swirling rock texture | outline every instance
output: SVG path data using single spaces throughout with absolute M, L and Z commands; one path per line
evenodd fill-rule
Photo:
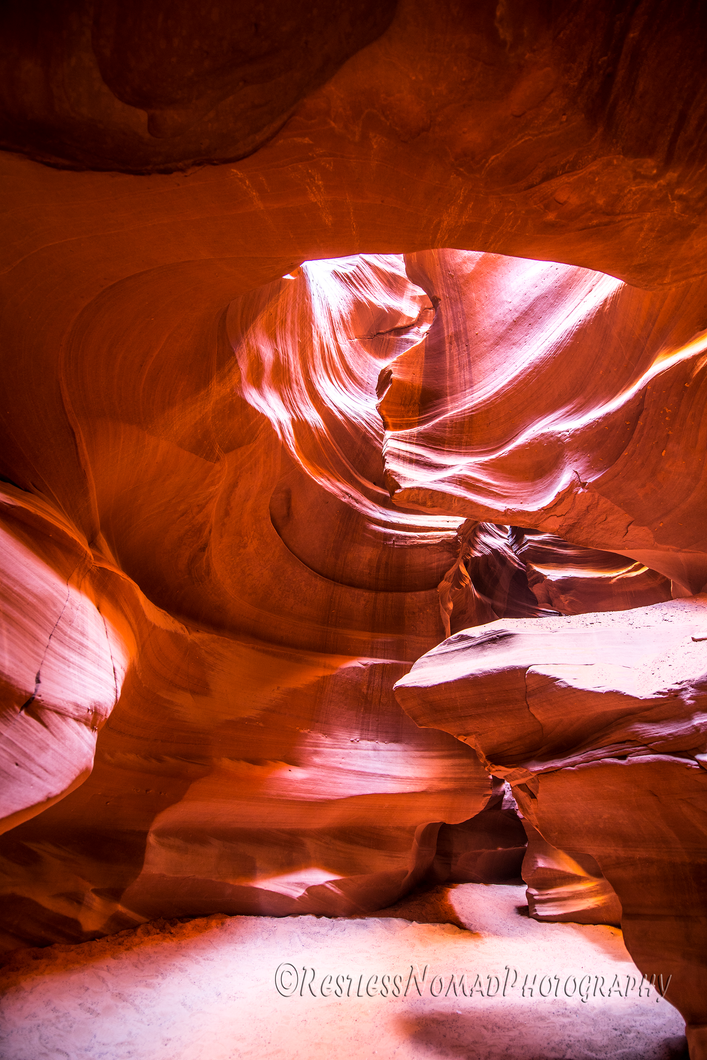
M 90 759 L 73 754 L 55 725 L 63 703 L 97 664 L 84 620 L 55 618 L 68 593 L 56 570 L 79 564 L 81 579 L 100 578 L 104 596 L 96 601 L 107 690 L 93 707 L 92 730 L 104 723 L 122 685 L 120 703 L 102 734 L 92 777 L 71 797 L 6 836 L 4 923 L 10 939 L 80 938 L 160 915 L 208 912 L 354 912 L 389 905 L 428 874 L 440 879 L 437 832 L 474 816 L 490 799 L 493 785 L 473 753 L 445 734 L 420 730 L 402 713 L 392 694 L 393 683 L 439 636 L 436 584 L 453 558 L 456 520 L 399 511 L 381 486 L 383 425 L 375 410 L 378 368 L 421 337 L 432 306 L 405 275 L 402 259 L 382 257 L 312 265 L 228 304 L 202 337 L 211 359 L 175 374 L 175 346 L 167 343 L 157 357 L 139 319 L 126 313 L 125 288 L 118 284 L 75 325 L 66 348 L 66 392 L 97 532 L 91 546 L 79 531 L 40 511 L 55 551 L 7 558 L 18 565 L 15 651 L 29 655 L 23 691 L 8 701 L 9 750 L 22 741 L 28 762 L 17 761 L 12 791 L 36 814 L 34 739 L 22 730 L 38 711 L 50 712 L 46 737 L 76 764 L 73 776 L 55 767 L 48 799 L 67 792 L 90 771 Z M 114 676 L 105 642 L 118 603 L 125 646 Z M 21 618 L 29 601 L 45 620 L 27 648 Z M 486 848 L 467 827 L 456 843 L 457 857 Z M 109 385 L 94 389 L 96 355 L 109 367 Z M 57 655 L 53 676 L 62 696 L 56 706 L 43 673 Z M 135 377 L 135 355 L 154 373 L 148 383 Z M 64 622 L 75 634 L 73 643 L 58 645 Z M 8 505 L 29 494 L 8 485 Z
M 471 531 L 474 517 L 533 525 L 537 530 L 512 533 L 515 554 L 526 560 L 529 587 L 539 603 L 565 614 L 609 610 L 600 587 L 636 586 L 635 610 L 558 625 L 545 616 L 533 619 L 533 633 L 547 641 L 523 640 L 527 625 L 486 625 L 476 638 L 460 632 L 425 659 L 397 686 L 400 702 L 418 723 L 443 727 L 475 748 L 491 773 L 510 779 L 531 829 L 531 845 L 524 869 L 535 914 L 584 917 L 593 905 L 608 920 L 620 916 L 628 946 L 641 968 L 651 975 L 658 960 L 670 965 L 676 1002 L 686 1017 L 693 1053 L 704 1049 L 701 952 L 704 948 L 704 831 L 693 810 L 704 798 L 700 755 L 704 752 L 702 624 L 706 621 L 704 587 L 702 451 L 685 443 L 692 430 L 700 430 L 705 389 L 704 282 L 649 294 L 576 269 L 446 251 L 413 256 L 407 271 L 439 303 L 435 321 L 424 340 L 393 363 L 380 408 L 387 426 L 386 471 L 392 494 L 402 502 L 465 514 Z M 640 607 L 642 591 L 664 601 L 671 595 L 691 599 Z M 607 791 L 618 807 L 633 799 L 632 813 L 606 811 Z M 465 658 L 467 690 L 457 692 L 460 658 Z M 501 298 L 505 283 L 514 300 L 510 315 Z M 484 277 L 494 275 L 494 296 L 486 299 Z M 558 533 L 585 548 L 578 552 L 554 537 Z M 681 458 L 667 463 L 677 434 Z M 632 607 L 620 588 L 614 607 Z M 579 579 L 571 570 L 581 554 L 585 560 Z M 597 550 L 620 549 L 624 560 Z M 578 799 L 574 815 L 564 800 Z M 641 767 L 620 769 L 624 759 Z
M 703 812 L 707 781 L 704 768 L 706 723 L 703 639 L 707 638 L 707 597 L 701 596 L 613 614 L 499 621 L 455 635 L 421 659 L 396 687 L 401 704 L 420 724 L 442 727 L 475 748 L 491 771 L 511 781 L 523 814 L 538 832 L 587 869 L 586 856 L 595 861 L 621 901 L 621 923 L 628 948 L 644 974 L 672 974 L 672 995 L 686 1019 L 692 1051 L 701 1056 L 704 966 L 707 925 L 703 897 L 706 871 Z M 532 867 L 543 868 L 541 856 Z
M 3 188 L 2 564 L 4 573 L 2 663 L 3 945 L 82 940 L 162 915 L 246 912 L 337 914 L 381 908 L 424 880 L 494 879 L 516 872 L 523 841 L 498 777 L 512 781 L 532 838 L 525 869 L 537 915 L 616 918 L 619 901 L 628 947 L 643 970 L 674 972 L 695 1058 L 705 1056 L 702 958 L 700 640 L 707 567 L 702 408 L 707 357 L 704 28 L 701 6 L 685 2 L 464 4 L 449 0 L 324 5 L 44 2 L 3 6 L 0 94 Z M 452 680 L 439 659 L 463 670 L 462 692 L 441 704 Z M 415 668 L 394 697 L 393 683 L 449 633 L 453 638 Z M 531 714 L 522 675 L 540 667 Z
M 380 410 L 388 430 L 385 447 L 387 478 L 393 496 L 403 503 L 442 507 L 474 518 L 531 525 L 587 547 L 620 551 L 671 579 L 678 592 L 696 593 L 707 580 L 707 557 L 701 540 L 706 514 L 700 431 L 706 345 L 704 280 L 648 294 L 605 276 L 567 267 L 446 252 L 416 255 L 409 274 L 441 301 L 435 324 L 424 342 L 396 360 Z M 437 358 L 451 365 L 446 373 Z M 673 448 L 680 437 L 680 454 Z

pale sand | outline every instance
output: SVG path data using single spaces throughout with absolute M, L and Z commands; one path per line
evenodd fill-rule
M 523 887 L 471 885 L 437 890 L 432 896 L 407 900 L 383 917 L 349 919 L 221 917 L 153 924 L 91 943 L 26 951 L 0 972 L 3 1060 L 225 1060 L 266 1057 L 317 1060 L 360 1058 L 504 1060 L 666 1060 L 684 1056 L 684 1022 L 667 1000 L 638 996 L 639 974 L 628 956 L 619 929 L 535 923 L 517 910 L 526 904 Z M 277 968 L 291 963 L 299 976 L 294 994 L 281 997 L 274 982 Z M 484 994 L 454 995 L 449 978 L 464 973 L 466 994 L 478 975 Z M 563 996 L 576 979 L 586 993 L 587 976 L 591 976 L 589 1000 Z M 596 977 L 604 976 L 606 995 L 617 977 L 622 995 L 595 996 Z M 536 977 L 534 996 L 521 996 L 525 976 Z M 373 994 L 386 974 L 388 995 L 365 996 L 367 984 Z M 293 984 L 292 970 L 281 971 L 283 989 Z M 463 925 L 412 922 L 447 918 Z M 410 977 L 411 964 L 418 975 L 422 997 Z M 391 996 L 396 973 L 400 997 Z

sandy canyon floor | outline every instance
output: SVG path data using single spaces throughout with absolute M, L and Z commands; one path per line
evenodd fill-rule
M 158 922 L 90 943 L 31 950 L 14 955 L 0 974 L 0 1054 L 4 1060 L 230 1060 L 237 1058 L 359 1058 L 509 1060 L 675 1060 L 686 1055 L 683 1020 L 669 1002 L 670 984 L 647 989 L 626 951 L 620 931 L 612 927 L 538 923 L 526 917 L 524 887 L 469 885 L 446 888 L 408 899 L 376 918 L 270 918 L 213 916 L 189 921 Z

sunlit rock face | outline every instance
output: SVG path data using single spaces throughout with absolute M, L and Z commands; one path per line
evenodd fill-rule
M 61 375 L 82 449 L 79 469 L 87 486 L 69 518 L 45 503 L 34 517 L 42 535 L 54 534 L 54 551 L 32 559 L 14 596 L 37 601 L 33 652 L 24 646 L 22 612 L 8 612 L 7 681 L 15 659 L 31 656 L 7 710 L 16 733 L 40 710 L 68 724 L 36 659 L 64 648 L 58 702 L 69 702 L 83 742 L 80 755 L 56 725 L 23 737 L 23 783 L 8 765 L 8 827 L 71 791 L 91 770 L 96 729 L 102 727 L 93 775 L 78 791 L 5 839 L 7 943 L 88 936 L 159 915 L 229 912 L 347 912 L 381 908 L 424 879 L 499 879 L 500 864 L 516 877 L 524 841 L 499 823 L 496 846 L 467 824 L 491 796 L 492 782 L 471 749 L 441 732 L 417 727 L 399 708 L 391 686 L 445 631 L 497 618 L 622 607 L 671 596 L 668 580 L 627 560 L 503 525 L 460 523 L 458 516 L 400 509 L 384 487 L 385 428 L 377 407 L 392 372 L 439 328 L 440 305 L 410 278 L 403 256 L 367 256 L 305 263 L 281 279 L 228 302 L 213 321 L 198 319 L 185 342 L 181 314 L 170 320 L 172 341 L 156 345 L 152 329 L 167 317 L 143 309 L 151 283 L 117 285 L 82 311 L 67 339 Z M 62 622 L 52 631 L 69 592 L 71 615 L 95 614 L 98 648 L 86 628 L 89 618 L 71 618 L 75 642 L 64 646 Z M 76 691 L 82 665 L 98 680 L 103 665 L 104 687 L 89 711 Z M 9 503 L 38 506 L 30 495 L 8 485 Z M 188 357 L 194 342 L 204 352 L 197 363 Z M 479 257 L 456 255 L 460 269 Z M 81 524 L 97 528 L 90 545 Z M 75 451 L 66 446 L 65 476 Z M 35 773 L 46 778 L 37 795 Z
M 548 843 L 529 819 L 524 819 L 523 824 L 528 837 L 528 845 L 522 865 L 522 875 L 527 884 L 528 911 L 530 916 L 539 921 L 621 925 L 622 908 L 618 897 L 591 854 L 574 850 L 574 857 Z
M 575 546 L 555 536 L 525 529 L 517 547 L 518 554 L 526 566 L 529 587 L 540 605 L 563 614 L 576 614 L 594 611 L 622 610 L 651 604 L 670 599 L 674 587 L 666 577 L 623 555 Z
M 568 267 L 446 251 L 413 256 L 408 271 L 439 303 L 439 311 L 426 340 L 395 361 L 380 409 L 388 430 L 385 447 L 387 478 L 394 499 L 481 520 L 532 526 L 591 548 L 622 552 L 674 581 L 678 592 L 695 593 L 707 580 L 704 467 L 699 441 L 706 387 L 705 281 L 655 293 L 639 291 L 600 274 Z
M 151 281 L 115 286 L 81 312 L 67 339 L 61 373 L 80 447 L 86 502 L 73 505 L 73 523 L 46 504 L 35 518 L 45 536 L 62 528 L 53 553 L 34 560 L 42 576 L 41 620 L 27 676 L 7 715 L 17 731 L 40 709 L 66 721 L 33 660 L 60 648 L 62 632 L 56 549 L 65 579 L 76 566 L 73 610 L 94 614 L 103 656 L 105 690 L 90 714 L 75 690 L 81 664 L 101 673 L 84 618 L 57 680 L 75 715 L 86 712 L 93 741 L 122 690 L 118 707 L 101 734 L 95 768 L 83 788 L 6 837 L 6 928 L 12 941 L 84 937 L 154 916 L 210 912 L 350 912 L 386 906 L 424 879 L 479 878 L 476 829 L 438 833 L 473 817 L 491 796 L 491 782 L 472 750 L 443 733 L 413 725 L 392 696 L 393 683 L 450 630 L 490 620 L 632 606 L 670 597 L 670 581 L 627 558 L 570 546 L 557 537 L 400 507 L 384 488 L 386 388 L 410 356 L 423 356 L 445 317 L 439 299 L 411 279 L 419 263 L 394 255 L 307 262 L 277 281 L 228 302 L 214 321 L 199 319 L 188 336 L 156 346 L 151 327 L 167 317 L 143 312 Z M 50 725 L 41 743 L 24 737 L 26 785 L 8 769 L 9 826 L 72 790 L 92 769 L 93 743 L 79 753 Z M 9 612 L 8 682 L 14 659 L 25 656 L 21 616 Z M 615 281 L 564 268 L 583 293 L 593 284 L 617 286 Z M 463 278 L 479 263 L 479 255 L 455 253 L 452 261 Z M 555 278 L 558 266 L 525 266 L 536 289 L 538 275 Z M 523 840 L 505 838 L 499 825 L 498 849 L 520 850 Z M 94 604 L 87 588 L 100 575 L 101 598 Z M 195 342 L 207 355 L 196 363 L 186 357 Z M 31 495 L 8 486 L 9 493 L 31 506 Z M 34 776 L 41 767 L 47 780 L 39 796 Z M 90 546 L 79 524 L 97 527 Z M 106 650 L 116 640 L 115 666 Z M 30 587 L 14 594 L 31 600 Z
M 493 783 L 472 751 L 444 733 L 421 729 L 403 713 L 391 691 L 394 683 L 443 633 L 436 586 L 456 557 L 458 518 L 400 511 L 383 487 L 383 424 L 376 410 L 379 371 L 426 334 L 434 313 L 428 298 L 407 276 L 401 256 L 310 263 L 251 294 L 232 300 L 188 336 L 206 358 L 175 368 L 176 345 L 157 346 L 149 326 L 161 315 L 136 313 L 146 294 L 138 285 L 119 286 L 82 312 L 67 340 L 62 376 L 82 454 L 79 469 L 87 487 L 68 513 L 8 484 L 6 554 L 13 606 L 6 611 L 6 717 L 11 737 L 6 777 L 8 831 L 3 848 L 5 945 L 89 937 L 159 916 L 225 912 L 342 914 L 382 908 L 425 879 L 517 877 L 525 839 L 493 811 Z M 498 829 L 463 825 L 487 804 Z M 89 543 L 80 523 L 99 528 Z M 66 446 L 65 475 L 77 450 Z M 101 347 L 106 374 L 95 371 Z
M 422 881 L 517 878 L 525 839 L 511 808 L 492 814 L 494 783 L 472 749 L 442 731 L 419 727 L 400 709 L 392 685 L 449 631 L 501 617 L 517 618 L 627 607 L 670 598 L 670 581 L 624 557 L 592 551 L 528 530 L 400 507 L 384 488 L 385 423 L 378 412 L 390 380 L 407 358 L 425 350 L 444 318 L 440 302 L 409 277 L 418 264 L 390 254 L 306 263 L 276 281 L 229 301 L 213 320 L 199 318 L 183 338 L 184 306 L 145 307 L 151 283 L 117 285 L 83 310 L 66 339 L 61 376 L 82 452 L 78 472 L 86 483 L 69 516 L 8 485 L 8 511 L 33 511 L 36 540 L 13 597 L 32 602 L 38 623 L 29 651 L 24 610 L 8 611 L 8 723 L 23 736 L 20 764 L 7 770 L 8 827 L 46 810 L 7 834 L 4 846 L 6 944 L 89 937 L 157 916 L 233 912 L 358 912 L 387 906 Z M 104 683 L 85 706 L 80 667 Z M 575 904 L 585 922 L 607 917 L 593 899 Z M 37 712 L 52 710 L 40 742 L 26 729 Z M 464 277 L 480 256 L 457 253 L 452 260 Z M 6 548 L 10 567 L 20 543 L 10 521 Z M 172 340 L 157 344 L 153 330 L 169 317 Z M 56 693 L 48 682 L 52 658 L 61 651 Z M 13 678 L 15 660 L 26 658 L 24 681 Z M 585 284 L 610 281 L 568 268 Z M 67 445 L 64 475 L 76 450 Z M 95 527 L 91 544 L 80 526 Z M 92 775 L 94 736 L 101 729 Z
M 707 599 L 704 595 L 612 614 L 500 621 L 458 633 L 418 661 L 395 689 L 400 702 L 419 724 L 443 728 L 475 748 L 490 771 L 511 781 L 522 812 L 545 841 L 559 848 L 587 871 L 586 855 L 595 862 L 620 899 L 622 929 L 633 957 L 649 977 L 660 966 L 673 976 L 675 1002 L 698 1038 L 704 1019 L 704 950 L 707 937 L 705 834 L 703 811 L 707 780 L 703 762 L 707 736 L 704 644 L 707 634 Z M 542 848 L 527 858 L 531 891 L 544 857 Z M 559 881 L 548 877 L 550 892 Z
M 9 486 L 0 496 L 2 515 L 0 550 L 3 625 L 2 658 L 3 706 L 0 722 L 3 734 L 0 746 L 0 828 L 4 831 L 43 811 L 85 780 L 91 772 L 97 735 L 120 696 L 126 669 L 131 658 L 132 638 L 123 616 L 120 573 L 97 561 L 85 543 L 75 538 L 66 522 L 41 501 Z
M 469 518 L 457 529 L 457 557 L 438 586 L 440 609 L 446 635 L 497 617 L 527 617 L 554 614 L 578 614 L 594 611 L 620 610 L 671 599 L 674 585 L 662 575 L 627 557 L 571 544 L 558 537 L 524 528 L 477 522 Z
M 707 575 L 704 496 L 705 228 L 705 42 L 699 5 L 468 3 L 331 4 L 317 14 L 291 6 L 84 3 L 4 6 L 0 104 L 4 209 L 0 258 L 4 403 L 0 406 L 3 596 L 2 685 L 3 945 L 83 939 L 162 915 L 365 911 L 382 907 L 421 881 L 481 879 L 516 871 L 523 838 L 490 773 L 539 786 L 521 805 L 532 837 L 525 868 L 536 915 L 616 918 L 620 903 L 632 955 L 650 966 L 663 913 L 675 939 L 664 947 L 684 978 L 700 940 L 700 792 L 699 639 L 676 649 L 669 685 L 627 681 L 639 665 L 635 636 L 654 644 L 700 608 Z M 489 754 L 471 709 L 463 732 L 418 700 L 396 701 L 392 685 L 446 636 L 490 623 L 516 623 L 574 645 L 571 680 L 553 672 L 539 706 L 559 711 L 554 767 L 542 758 L 516 679 L 528 661 L 521 652 L 491 726 L 511 757 Z M 601 664 L 625 649 L 620 690 L 581 681 L 599 650 L 574 633 L 592 624 L 609 632 Z M 680 1002 L 693 1027 L 707 1018 L 688 988 Z M 593 843 L 575 843 L 595 799 Z M 642 864 L 647 906 L 627 877 Z M 612 756 L 618 721 L 628 760 Z
M 85 309 L 69 337 L 64 371 L 84 449 L 84 464 L 97 522 L 114 556 L 154 603 L 191 621 L 310 650 L 384 655 L 403 642 L 412 658 L 438 639 L 439 621 L 429 597 L 453 558 L 457 518 L 399 511 L 383 485 L 383 426 L 376 410 L 376 383 L 381 366 L 404 350 L 428 327 L 431 307 L 426 295 L 408 280 L 401 259 L 305 264 L 299 270 L 194 320 L 191 303 L 146 309 L 152 283 L 118 285 Z M 95 360 L 98 349 L 105 355 L 109 379 L 97 387 Z M 168 338 L 157 345 L 155 332 L 168 327 Z M 157 298 L 160 276 L 151 292 Z
M 599 274 L 557 266 L 446 251 L 410 256 L 407 271 L 439 307 L 427 336 L 390 366 L 380 407 L 386 427 L 386 476 L 394 500 L 434 511 L 464 514 L 456 577 L 439 587 L 447 634 L 472 626 L 421 660 L 397 687 L 400 702 L 418 723 L 446 729 L 475 748 L 490 772 L 512 780 L 532 839 L 524 867 L 531 907 L 537 917 L 620 919 L 632 954 L 646 972 L 664 958 L 676 980 L 676 1002 L 687 1019 L 694 1050 L 701 1050 L 704 908 L 704 831 L 689 808 L 704 801 L 701 761 L 707 739 L 703 715 L 704 658 L 700 649 L 704 611 L 705 566 L 703 461 L 698 446 L 705 392 L 704 283 L 647 295 Z M 504 544 L 525 566 L 527 588 L 539 607 L 532 623 L 483 625 L 454 616 L 455 590 L 463 606 L 476 589 L 468 567 L 484 536 L 474 520 L 521 524 Z M 588 615 L 553 625 L 552 610 L 561 615 Z

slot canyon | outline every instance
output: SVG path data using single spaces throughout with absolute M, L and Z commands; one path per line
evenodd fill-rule
M 334 0 L 318 6 L 275 0 L 6 0 L 0 11 L 3 389 L 0 411 L 0 689 L 0 1057 L 6 1060 L 226 1060 L 238 1058 L 469 1060 L 707 1060 L 707 418 L 707 11 L 698 0 Z

